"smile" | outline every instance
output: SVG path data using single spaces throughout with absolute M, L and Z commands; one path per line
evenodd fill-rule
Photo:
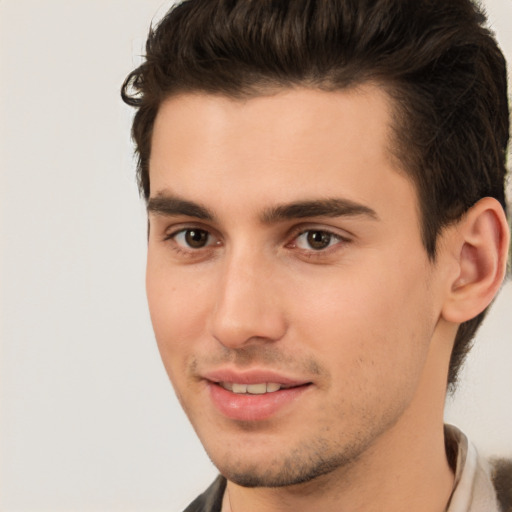
M 279 383 L 270 381 L 243 383 L 224 380 L 209 381 L 208 386 L 210 399 L 215 407 L 223 416 L 233 420 L 244 421 L 259 421 L 268 419 L 282 411 L 287 411 L 302 395 L 313 389 L 312 382 L 298 383 Z
M 219 382 L 218 384 L 223 388 L 234 393 L 239 394 L 246 394 L 259 395 L 269 393 L 273 393 L 281 389 L 285 389 L 290 386 L 287 386 L 272 382 L 265 382 L 252 384 L 248 384 L 229 382 Z

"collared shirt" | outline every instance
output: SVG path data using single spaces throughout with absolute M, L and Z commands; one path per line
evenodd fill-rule
M 512 511 L 512 504 L 507 504 L 500 508 L 492 478 L 492 467 L 486 460 L 479 456 L 475 447 L 460 430 L 453 426 L 445 425 L 445 432 L 447 453 L 452 453 L 454 457 L 455 471 L 454 489 L 445 512 L 507 512 Z M 184 512 L 221 512 L 223 496 L 226 486 L 226 479 L 220 475 L 208 489 L 186 508 Z
M 453 426 L 445 425 L 445 437 L 448 450 L 451 443 L 455 444 L 457 456 L 455 475 L 454 489 L 447 508 L 447 512 L 500 512 L 496 493 L 491 476 L 492 470 L 490 463 L 485 459 L 479 456 L 475 447 L 460 430 Z

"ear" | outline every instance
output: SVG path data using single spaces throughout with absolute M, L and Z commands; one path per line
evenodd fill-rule
M 460 324 L 475 317 L 489 305 L 498 291 L 505 276 L 510 233 L 506 217 L 502 207 L 498 201 L 493 198 L 487 197 L 477 202 L 466 214 L 455 227 L 455 237 L 446 243 L 454 245 L 450 249 L 451 254 L 455 257 L 457 265 L 457 271 L 450 283 L 447 298 L 442 311 L 442 316 L 448 321 Z

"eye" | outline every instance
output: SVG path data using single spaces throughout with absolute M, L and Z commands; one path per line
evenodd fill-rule
M 215 243 L 215 239 L 208 231 L 197 228 L 186 228 L 188 229 L 183 229 L 175 233 L 170 236 L 180 247 L 188 249 L 200 249 L 211 245 Z
M 327 231 L 319 230 L 307 230 L 296 237 L 294 245 L 300 249 L 320 251 L 329 247 L 343 240 L 341 237 Z

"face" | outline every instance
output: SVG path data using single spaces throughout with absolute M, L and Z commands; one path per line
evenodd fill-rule
M 399 172 L 388 150 L 391 114 L 388 98 L 379 88 L 367 86 L 356 90 L 332 92 L 296 89 L 242 101 L 204 94 L 189 94 L 170 98 L 161 106 L 154 128 L 150 166 L 151 196 L 148 205 L 150 227 L 147 272 L 147 291 L 152 322 L 162 359 L 180 401 L 211 459 L 226 477 L 243 485 L 277 486 L 303 482 L 341 468 L 368 453 L 400 425 L 411 421 L 409 412 L 424 395 L 425 379 L 440 309 L 436 269 L 429 261 L 421 242 L 416 195 L 412 184 Z

